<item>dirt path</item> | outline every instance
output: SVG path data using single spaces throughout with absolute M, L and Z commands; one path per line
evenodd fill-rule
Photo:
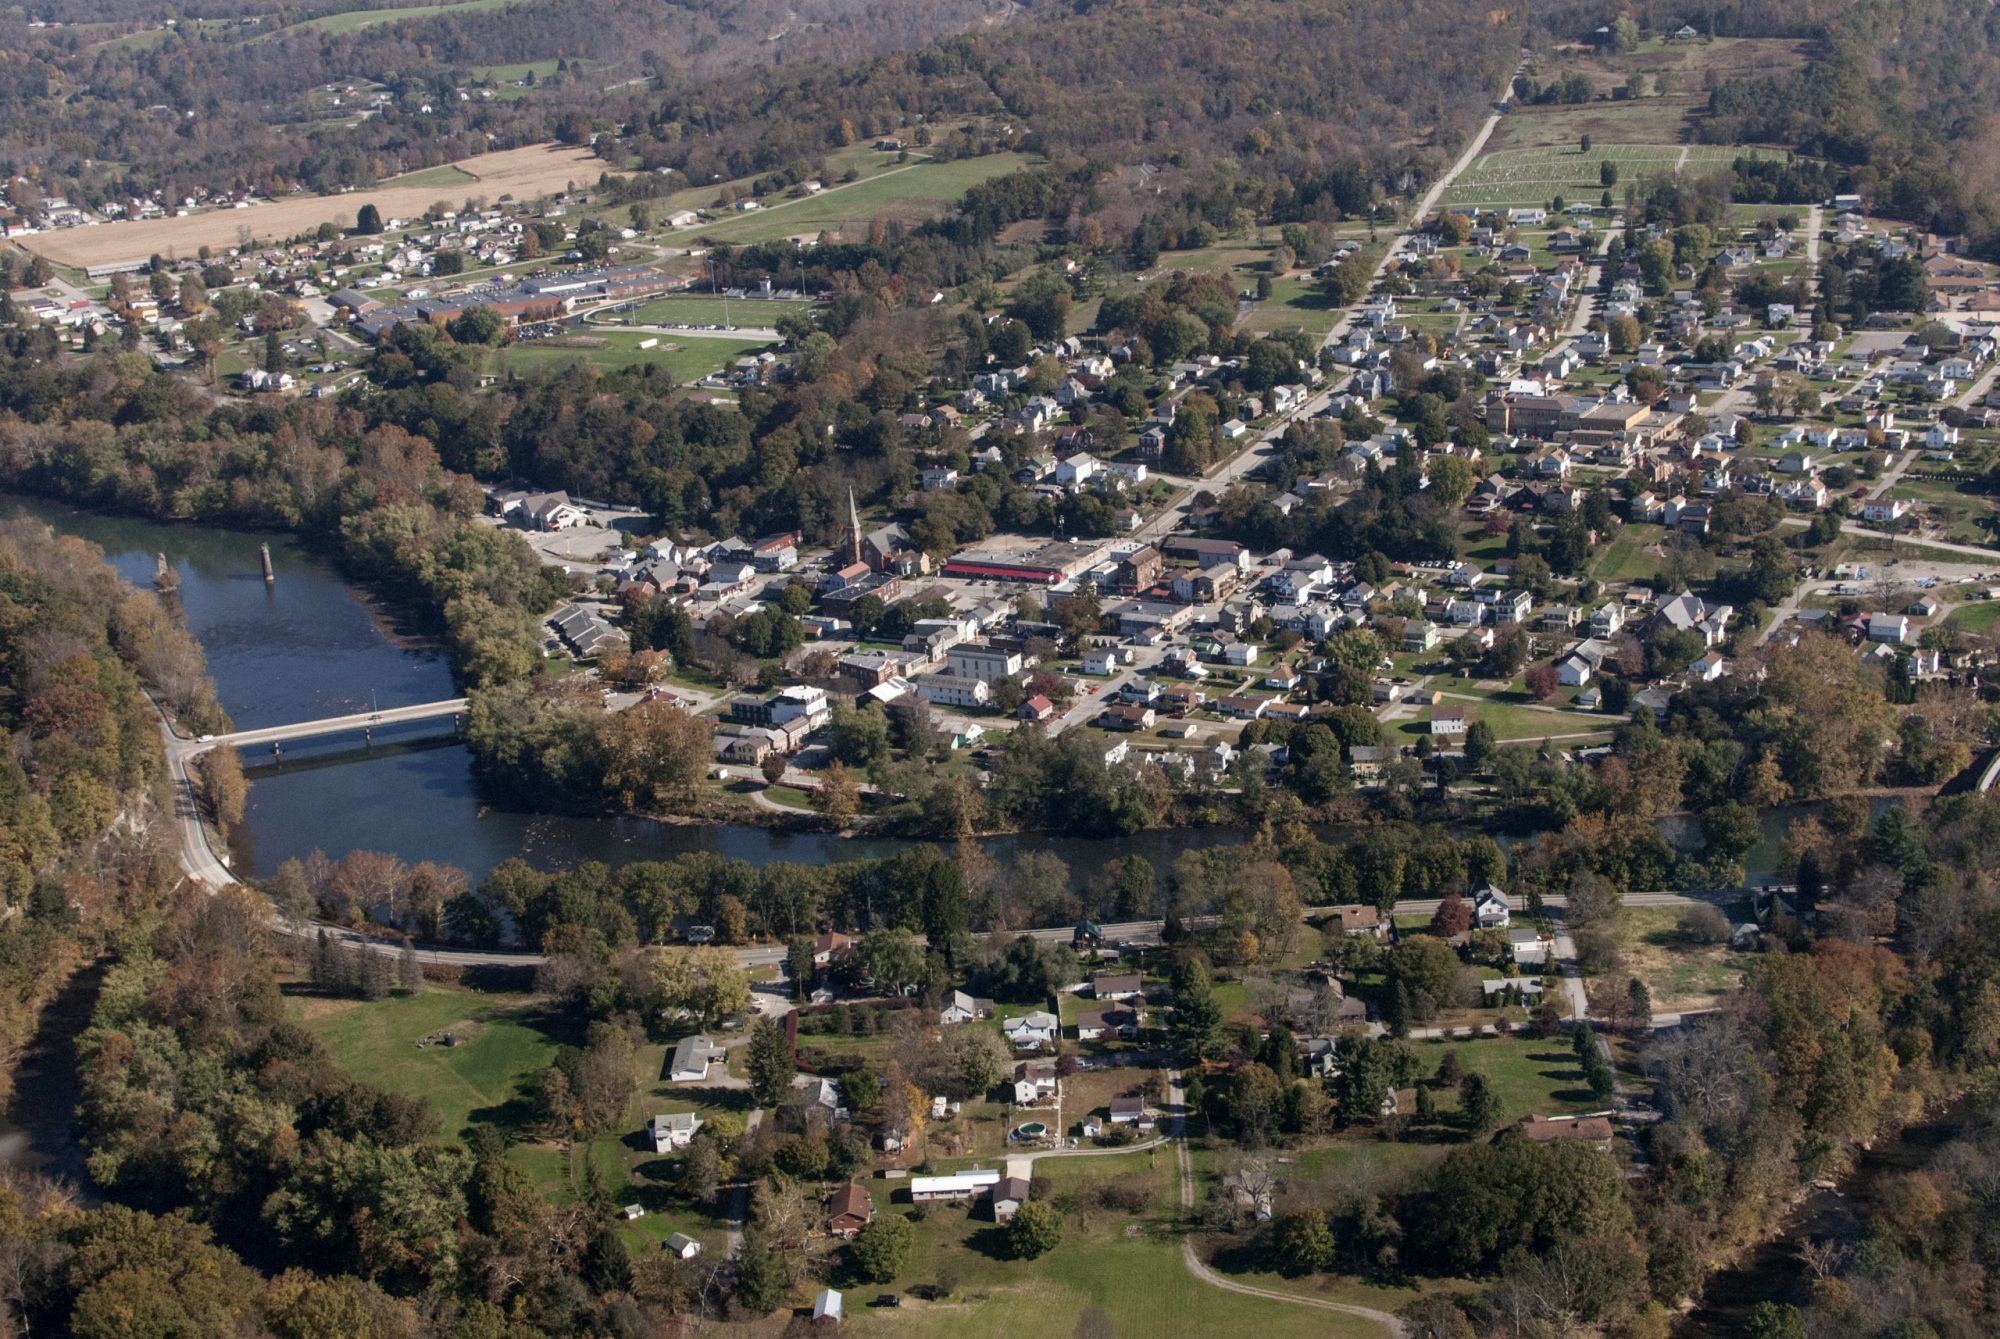
M 1407 1339 L 1409 1329 L 1397 1316 L 1376 1309 L 1244 1284 L 1223 1276 L 1200 1259 L 1191 1236 L 1182 1236 L 1182 1255 L 1189 1272 L 1204 1283 L 1233 1293 L 1356 1316 L 1379 1324 L 1395 1339 Z M 1178 1166 L 1181 1203 L 1184 1215 L 1191 1215 L 1194 1203 L 1194 1176 L 1186 1145 L 1184 1096 L 1178 1071 L 1169 1075 L 1170 1104 L 1177 1110 L 1175 1143 Z
M 745 1182 L 738 1185 L 732 1193 L 726 1236 L 726 1256 L 733 1260 L 740 1252 L 743 1244 L 744 1226 L 747 1220 L 750 1198 L 750 1186 Z M 764 1112 L 762 1108 L 752 1109 L 746 1120 L 744 1132 L 746 1136 L 761 1126 Z

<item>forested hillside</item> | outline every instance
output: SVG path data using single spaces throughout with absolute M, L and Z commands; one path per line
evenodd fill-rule
M 13 1057 L 35 1026 L 40 1006 L 71 972 L 101 951 L 125 926 L 157 912 L 179 880 L 162 816 L 165 812 L 158 715 L 145 693 L 153 691 L 195 730 L 220 725 L 198 648 L 151 595 L 124 588 L 89 545 L 55 536 L 35 523 L 0 524 L 0 1103 L 11 1090 Z
M 1839 7 L 1747 11 L 1739 18 L 1744 27 L 1817 37 L 1816 59 L 1802 70 L 1779 77 L 1730 80 L 1713 89 L 1711 117 L 1702 124 L 1702 136 L 1712 143 L 1774 142 L 1851 167 L 1865 195 L 1886 212 L 1943 231 L 1968 233 L 1983 253 L 2000 244 L 2000 144 L 1991 112 L 2000 100 L 2000 20 L 1992 6 L 1968 0 L 1925 0 L 1921 3 L 1863 0 Z

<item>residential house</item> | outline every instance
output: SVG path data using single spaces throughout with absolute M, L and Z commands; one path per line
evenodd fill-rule
M 1143 1132 L 1153 1129 L 1155 1125 L 1154 1119 L 1147 1109 L 1143 1094 L 1134 1093 L 1112 1097 L 1109 1108 L 1111 1122 L 1115 1125 L 1129 1125 Z
M 1006 1175 L 992 1185 L 988 1198 L 995 1222 L 1001 1225 L 1009 1224 L 1030 1195 L 1030 1182 L 1024 1178 Z
M 1537 1114 L 1524 1118 L 1517 1127 L 1530 1140 L 1537 1143 L 1549 1143 L 1572 1140 L 1586 1143 L 1608 1151 L 1614 1138 L 1614 1130 L 1608 1117 L 1601 1115 L 1571 1116 L 1545 1118 Z
M 1077 1016 L 1077 1038 L 1084 1041 L 1111 1039 L 1131 1040 L 1137 1037 L 1139 1017 L 1136 1010 L 1124 1007 L 1085 1011 Z
M 1022 1016 L 1002 1020 L 1002 1034 L 1016 1051 L 1031 1051 L 1053 1048 L 1061 1028 L 1057 1015 L 1037 1009 Z
M 1037 1106 L 1057 1102 L 1060 1098 L 1060 1081 L 1055 1060 L 1031 1060 L 1020 1062 L 1015 1066 L 1013 1084 L 1013 1103 L 1018 1106 Z
M 673 1082 L 692 1082 L 706 1080 L 711 1065 L 725 1059 L 725 1050 L 706 1036 L 697 1034 L 681 1039 L 676 1045 L 670 1061 L 668 1079 Z
M 1469 725 L 1466 708 L 1455 705 L 1433 707 L 1429 728 L 1431 734 L 1437 736 L 1459 737 L 1464 735 Z
M 1098 973 L 1092 979 L 1093 997 L 1100 1000 L 1117 1000 L 1128 999 L 1141 993 L 1142 981 L 1138 973 L 1116 974 Z
M 1337 922 L 1343 935 L 1367 935 L 1372 939 L 1386 939 L 1388 935 L 1388 921 L 1382 920 L 1382 911 L 1365 905 L 1343 905 L 1332 909 L 1328 915 L 1329 920 Z
M 871 1194 L 865 1187 L 850 1182 L 836 1189 L 828 1200 L 828 1233 L 834 1237 L 850 1238 L 856 1235 L 871 1222 L 875 1212 Z
M 940 1023 L 948 1025 L 970 1022 L 992 1017 L 995 1009 L 994 1001 L 974 997 L 962 990 L 953 990 L 949 1000 L 940 1010 Z
M 648 1130 L 656 1154 L 664 1154 L 672 1150 L 687 1148 L 704 1122 L 694 1112 L 656 1114 L 649 1125 Z
M 1490 885 L 1478 890 L 1473 899 L 1474 923 L 1481 929 L 1505 929 L 1510 925 L 1511 911 L 1505 894 L 1496 887 Z

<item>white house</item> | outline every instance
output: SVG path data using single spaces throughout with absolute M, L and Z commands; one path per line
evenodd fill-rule
M 943 1025 L 969 1022 L 992 1016 L 994 1008 L 992 1000 L 978 999 L 961 990 L 953 990 L 949 1001 L 940 1009 L 940 1021 Z
M 704 1122 L 693 1112 L 657 1113 L 648 1127 L 656 1154 L 663 1154 L 672 1150 L 687 1148 Z
M 700 1035 L 683 1038 L 676 1046 L 670 1062 L 669 1080 L 675 1082 L 701 1081 L 707 1078 L 710 1065 L 725 1058 L 725 1052 L 708 1037 Z
M 1479 929 L 1505 929 L 1510 925 L 1511 910 L 1504 894 L 1496 887 L 1489 885 L 1475 893 L 1473 908 L 1475 923 Z
M 1087 649 L 1081 658 L 1082 672 L 1089 675 L 1104 676 L 1115 674 L 1122 663 L 1119 650 L 1115 647 Z
M 1869 616 L 1868 625 L 1868 636 L 1871 641 L 1889 643 L 1902 643 L 1908 640 L 1910 620 L 1907 616 L 1876 613 Z
M 1055 1014 L 1038 1010 L 1022 1016 L 1003 1020 L 1002 1029 L 1003 1035 L 1016 1050 L 1036 1050 L 1053 1047 L 1060 1031 L 1059 1019 Z

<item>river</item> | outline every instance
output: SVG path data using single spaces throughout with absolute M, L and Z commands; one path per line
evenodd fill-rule
M 250 785 L 245 820 L 232 835 L 232 864 L 241 874 L 266 875 L 287 858 L 368 849 L 455 865 L 477 876 L 515 855 L 547 868 L 567 868 L 588 860 L 620 862 L 702 851 L 748 860 L 822 863 L 891 854 L 904 843 L 731 825 L 668 824 L 639 819 L 537 815 L 500 810 L 484 802 L 468 754 L 444 722 L 381 731 L 371 746 L 349 738 L 287 745 L 281 762 L 255 751 L 245 758 Z M 133 584 L 152 585 L 157 554 L 164 554 L 179 577 L 178 600 L 188 627 L 203 646 L 221 703 L 241 729 L 448 698 L 457 691 L 443 653 L 345 580 L 330 561 L 291 539 L 90 513 L 39 500 L 5 498 L 0 512 L 24 512 L 103 547 L 106 559 Z M 1161 830 L 1116 842 L 1046 835 L 988 839 L 987 845 L 1003 860 L 1026 848 L 1053 851 L 1081 874 L 1116 854 L 1143 853 L 1164 866 L 1187 848 L 1240 841 L 1234 832 Z M 270 543 L 275 581 L 262 580 L 259 547 Z
M 569 868 L 590 859 L 615 863 L 701 851 L 757 862 L 788 861 L 815 864 L 893 854 L 904 842 L 729 825 L 660 823 L 641 819 L 538 815 L 500 810 L 484 801 L 469 756 L 445 722 L 380 730 L 372 743 L 340 739 L 287 744 L 281 761 L 259 752 L 245 758 L 250 784 L 245 820 L 232 835 L 232 866 L 245 876 L 266 876 L 287 858 L 367 849 L 458 866 L 476 877 L 515 855 L 543 868 Z M 347 582 L 329 560 L 289 538 L 101 515 L 38 500 L 0 498 L 0 514 L 22 511 L 102 547 L 107 561 L 135 585 L 151 586 L 157 554 L 164 554 L 179 576 L 178 600 L 188 627 L 203 646 L 221 703 L 241 729 L 450 698 L 457 692 L 447 661 L 437 646 Z M 1221 829 L 1159 829 L 1120 839 L 1089 839 L 1042 833 L 985 838 L 981 843 L 1002 863 L 1030 850 L 1052 851 L 1082 877 L 1116 855 L 1144 854 L 1163 870 L 1184 850 L 1243 841 L 1243 833 Z M 1793 810 L 1765 813 L 1765 836 L 1749 863 L 1762 873 Z M 275 581 L 262 580 L 259 545 L 269 542 Z M 1666 819 L 1668 836 L 1681 840 L 1690 825 Z

